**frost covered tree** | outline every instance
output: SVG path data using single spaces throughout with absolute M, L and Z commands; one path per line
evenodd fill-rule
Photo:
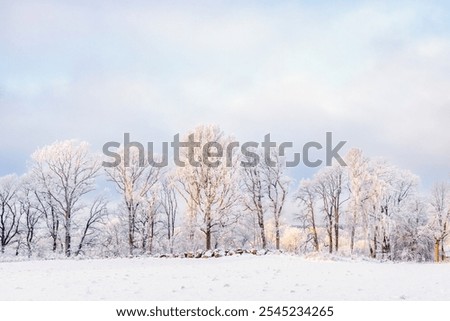
M 318 252 L 320 249 L 319 242 L 319 238 L 317 228 L 316 205 L 316 201 L 317 199 L 315 191 L 314 181 L 307 179 L 305 179 L 300 182 L 300 184 L 295 196 L 296 200 L 299 202 L 300 208 L 300 213 L 298 218 L 303 221 L 308 229 L 308 234 L 307 241 L 312 240 L 314 250 Z
M 347 199 L 343 197 L 343 190 L 344 184 L 343 180 L 345 179 L 343 167 L 336 164 L 335 165 L 321 169 L 314 177 L 315 183 L 315 191 L 320 198 L 322 203 L 321 210 L 325 215 L 325 218 L 327 230 L 329 252 L 332 253 L 334 249 L 337 253 L 339 249 L 339 238 L 340 222 L 342 207 L 343 204 Z
M 417 177 L 407 170 L 403 170 L 389 164 L 382 160 L 371 161 L 369 172 L 370 172 L 372 184 L 370 187 L 371 192 L 369 202 L 370 206 L 367 219 L 369 245 L 369 250 L 372 257 L 377 257 L 377 253 L 381 253 L 381 257 L 390 259 L 392 256 L 392 239 L 396 224 L 404 213 L 410 199 L 416 195 L 416 189 L 418 181 Z
M 290 180 L 285 173 L 285 165 L 283 157 L 277 154 L 275 150 L 271 150 L 266 155 L 260 150 L 255 150 L 251 156 L 244 157 L 244 162 L 247 166 L 243 167 L 241 173 L 241 188 L 243 193 L 242 202 L 244 209 L 255 216 L 258 228 L 258 233 L 261 240 L 261 245 L 264 250 L 267 246 L 266 223 L 266 215 L 271 214 L 274 225 L 275 248 L 280 249 L 281 231 L 281 217 L 289 190 Z M 259 157 L 259 161 L 255 161 L 254 155 Z
M 1 253 L 5 253 L 5 249 L 15 238 L 19 232 L 19 224 L 21 211 L 18 202 L 18 191 L 20 187 L 19 178 L 15 175 L 8 175 L 0 178 L 0 243 Z
M 180 150 L 180 160 L 185 166 L 178 166 L 176 170 L 177 189 L 186 202 L 187 212 L 190 222 L 195 225 L 203 234 L 205 238 L 205 246 L 207 250 L 212 248 L 213 234 L 236 221 L 233 210 L 239 201 L 238 182 L 238 169 L 237 159 L 230 153 L 225 157 L 224 149 L 232 142 L 231 138 L 224 135 L 219 127 L 211 125 L 200 125 L 186 135 L 187 140 L 197 146 L 192 148 L 184 148 Z
M 120 153 L 122 162 L 114 167 L 105 169 L 109 178 L 116 186 L 121 195 L 125 206 L 128 226 L 128 240 L 129 254 L 134 255 L 135 248 L 138 248 L 137 239 L 138 217 L 141 207 L 146 206 L 149 199 L 153 194 L 153 190 L 157 185 L 160 175 L 160 167 L 151 166 L 146 155 L 144 155 L 143 150 L 135 148 L 126 150 L 121 149 Z
M 262 248 L 266 250 L 267 244 L 265 222 L 265 214 L 267 210 L 267 187 L 264 173 L 265 167 L 262 162 L 258 162 L 252 166 L 247 166 L 242 168 L 242 185 L 243 195 L 242 200 L 244 209 L 253 214 L 256 218 Z M 257 153 L 261 156 L 261 152 Z M 247 159 L 248 163 L 251 159 Z
M 449 225 L 450 223 L 450 186 L 448 182 L 440 182 L 433 185 L 430 198 L 431 212 L 431 227 L 433 231 L 434 241 L 434 260 L 438 262 L 445 259 L 444 243 L 448 236 L 450 231 Z
M 56 204 L 49 192 L 45 190 L 41 190 L 38 182 L 34 187 L 34 194 L 36 201 L 36 205 L 35 210 L 41 214 L 45 222 L 48 232 L 48 233 L 51 238 L 52 253 L 56 253 L 58 246 L 60 230 L 61 221 L 60 216 L 58 213 Z
M 390 174 L 387 178 L 388 188 L 386 189 L 382 199 L 380 210 L 381 214 L 380 225 L 380 236 L 382 256 L 387 255 L 388 258 L 391 258 L 391 238 L 393 234 L 392 232 L 396 222 L 403 213 L 402 212 L 403 206 L 407 204 L 406 200 L 414 194 L 417 183 L 417 177 L 408 171 L 393 168 Z
M 176 232 L 175 226 L 178 213 L 178 203 L 175 186 L 172 178 L 166 177 L 162 180 L 160 194 L 160 208 L 163 216 L 165 217 L 164 224 L 166 230 L 167 240 L 167 247 L 170 253 L 173 253 L 174 249 L 174 245 L 176 235 L 175 230 Z
M 55 207 L 56 212 L 61 216 L 64 229 L 64 251 L 66 256 L 71 256 L 72 252 L 72 228 L 73 218 L 83 207 L 81 201 L 84 195 L 94 190 L 95 179 L 100 168 L 100 163 L 98 159 L 89 152 L 89 144 L 86 142 L 81 142 L 73 140 L 57 142 L 37 150 L 32 156 L 32 172 L 40 187 L 44 194 L 48 195 Z
M 30 172 L 19 178 L 15 175 L 0 177 L 0 251 L 30 256 L 55 253 L 111 256 L 143 254 L 160 250 L 173 253 L 179 250 L 213 249 L 222 246 L 229 248 L 275 247 L 294 252 L 326 250 L 344 255 L 348 243 L 348 253 L 355 254 L 365 253 L 376 259 L 411 261 L 445 260 L 445 246 L 448 242 L 450 215 L 450 188 L 448 182 L 435 184 L 426 200 L 418 192 L 418 178 L 410 172 L 396 167 L 381 159 L 367 158 L 359 149 L 352 149 L 346 156 L 347 166 L 332 165 L 321 169 L 310 179 L 302 179 L 294 196 L 299 205 L 301 225 L 286 226 L 283 219 L 290 185 L 282 157 L 269 148 L 270 163 L 260 149 L 255 149 L 255 154 L 246 154 L 240 159 L 232 150 L 239 145 L 216 126 L 202 125 L 187 133 L 185 141 L 178 147 L 180 164 L 171 173 L 164 175 L 157 163 L 150 163 L 137 143 L 129 145 L 128 153 L 120 152 L 123 162 L 106 170 L 107 176 L 121 194 L 122 201 L 115 211 L 111 211 L 109 200 L 97 195 L 86 195 L 95 189 L 95 181 L 100 169 L 100 161 L 89 152 L 87 143 L 74 141 L 58 142 L 37 150 L 32 156 Z M 255 155 L 259 156 L 259 162 L 252 163 Z M 180 196 L 186 205 L 179 203 Z
M 429 230 L 427 212 L 427 204 L 419 197 L 415 196 L 409 198 L 407 202 L 403 204 L 401 209 L 396 218 L 391 238 L 392 250 L 392 260 L 413 261 L 420 262 L 432 260 L 433 239 Z
M 263 179 L 264 179 L 268 201 L 268 207 L 272 214 L 274 220 L 275 236 L 275 243 L 276 249 L 280 249 L 281 231 L 281 217 L 289 190 L 290 180 L 285 173 L 286 169 L 284 160 L 275 152 L 271 152 L 271 158 L 274 163 L 273 166 L 266 160 L 263 164 Z
M 159 200 L 159 191 L 155 189 L 151 189 L 147 194 L 144 200 L 138 210 L 136 218 L 136 230 L 139 237 L 141 248 L 142 253 L 152 254 L 154 246 L 154 240 L 156 236 L 157 232 L 157 225 L 158 221 L 157 217 L 159 210 L 160 203 Z
M 99 247 L 101 251 L 102 255 L 107 257 L 112 256 L 116 257 L 125 255 L 129 253 L 128 238 L 127 218 L 123 215 L 119 213 L 112 215 L 110 212 L 107 218 L 102 226 L 102 241 Z
M 381 215 L 380 205 L 385 192 L 388 187 L 387 181 L 384 179 L 387 174 L 390 165 L 383 160 L 377 160 L 369 160 L 366 169 L 365 174 L 366 178 L 365 183 L 366 187 L 362 190 L 364 197 L 364 202 L 360 203 L 363 228 L 363 238 L 365 246 L 365 250 L 371 257 L 375 258 L 378 252 L 379 234 Z
M 81 234 L 80 238 L 75 255 L 77 256 L 81 254 L 86 246 L 91 246 L 96 245 L 95 242 L 101 233 L 101 230 L 103 227 L 105 219 L 108 213 L 107 208 L 108 201 L 104 196 L 100 195 L 93 201 L 90 207 L 83 225 L 81 227 Z
M 361 149 L 351 149 L 346 156 L 346 162 L 347 166 L 346 168 L 349 196 L 349 202 L 347 207 L 348 219 L 347 219 L 350 232 L 350 252 L 353 253 L 355 245 L 355 241 L 357 236 L 357 232 L 358 228 L 362 228 L 367 221 L 367 205 L 373 191 L 371 189 L 371 184 L 375 181 L 371 180 L 369 169 L 369 159 L 363 156 Z
M 36 192 L 33 179 L 28 175 L 22 178 L 22 183 L 19 190 L 19 196 L 18 200 L 20 209 L 21 219 L 21 225 L 20 232 L 25 235 L 25 243 L 28 255 L 28 257 L 32 257 L 35 246 L 39 224 L 42 219 L 43 215 L 38 209 L 38 203 L 35 192 Z

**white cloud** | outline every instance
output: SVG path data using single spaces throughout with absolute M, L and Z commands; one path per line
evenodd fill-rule
M 141 139 L 165 140 L 201 122 L 217 122 L 226 130 L 246 139 L 259 139 L 268 131 L 281 139 L 298 141 L 298 146 L 306 139 L 321 139 L 325 131 L 335 131 L 339 138 L 361 147 L 370 153 L 387 156 L 426 175 L 431 163 L 443 171 L 448 170 L 449 142 L 447 127 L 450 77 L 449 52 L 449 30 L 442 27 L 447 22 L 439 5 L 429 4 L 402 5 L 371 3 L 334 8 L 320 6 L 279 3 L 270 8 L 257 2 L 245 5 L 209 4 L 195 6 L 182 3 L 168 4 L 142 2 L 130 3 L 90 3 L 38 2 L 5 3 L 0 9 L 1 45 L 0 61 L 5 61 L 0 78 L 3 96 L 0 100 L 2 112 L 0 135 L 16 138 L 13 142 L 1 141 L 0 149 L 16 148 L 29 150 L 56 139 L 75 137 L 89 140 L 97 146 L 109 139 L 120 139 L 123 131 L 130 131 Z M 34 133 L 28 137 L 20 133 L 28 131 Z

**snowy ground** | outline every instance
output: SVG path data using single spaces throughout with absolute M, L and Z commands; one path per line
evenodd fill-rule
M 240 257 L 227 257 L 216 259 L 164 259 L 142 258 L 131 259 L 35 261 L 0 263 L 0 300 L 450 300 L 450 264 L 381 263 L 361 261 L 321 261 L 281 255 L 261 256 L 244 255 Z

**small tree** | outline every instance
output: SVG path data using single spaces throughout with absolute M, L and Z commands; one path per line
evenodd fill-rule
M 0 178 L 0 243 L 1 253 L 4 253 L 6 246 L 12 242 L 19 232 L 19 225 L 21 212 L 19 208 L 17 198 L 18 198 L 19 180 L 16 175 L 8 175 Z
M 444 243 L 450 232 L 449 226 L 450 222 L 450 188 L 448 182 L 441 182 L 433 185 L 430 198 L 430 204 L 432 208 L 431 217 L 431 227 L 434 232 L 434 258 L 435 262 L 443 261 L 445 258 Z
M 60 219 L 55 202 L 48 191 L 44 190 L 39 190 L 38 184 L 36 188 L 33 192 L 37 203 L 35 208 L 44 218 L 47 229 L 52 241 L 52 252 L 56 253 L 58 245 L 60 226 Z
M 107 199 L 103 196 L 98 196 L 90 206 L 88 215 L 86 220 L 84 224 L 81 228 L 81 235 L 79 243 L 77 249 L 75 253 L 76 256 L 83 252 L 83 248 L 87 245 L 91 245 L 94 241 L 96 236 L 100 234 L 100 230 L 104 223 L 104 218 L 108 215 L 107 208 Z
M 22 184 L 19 191 L 19 201 L 20 211 L 22 222 L 21 233 L 23 232 L 25 235 L 25 241 L 27 249 L 28 257 L 32 256 L 36 238 L 36 234 L 38 227 L 38 225 L 44 215 L 37 209 L 38 205 L 38 202 L 35 195 L 35 187 L 32 180 L 30 176 L 27 176 L 22 179 Z

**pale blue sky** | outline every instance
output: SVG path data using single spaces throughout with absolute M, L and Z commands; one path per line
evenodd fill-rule
M 440 2 L 380 2 L 255 1 L 192 2 L 186 1 L 3 1 L 0 5 L 0 173 L 23 172 L 29 155 L 38 147 L 60 139 L 76 138 L 89 141 L 99 152 L 104 142 L 111 140 L 120 141 L 124 132 L 141 141 L 166 141 L 200 123 L 217 123 L 226 132 L 242 140 L 261 140 L 268 131 L 278 141 L 293 141 L 297 147 L 310 140 L 323 140 L 326 131 L 333 131 L 337 140 L 348 140 L 348 147 L 361 147 L 369 156 L 384 156 L 396 164 L 420 175 L 426 184 L 449 176 L 450 138 L 448 131 L 450 115 L 450 8 Z M 293 173 L 298 179 L 312 171 L 299 168 Z

